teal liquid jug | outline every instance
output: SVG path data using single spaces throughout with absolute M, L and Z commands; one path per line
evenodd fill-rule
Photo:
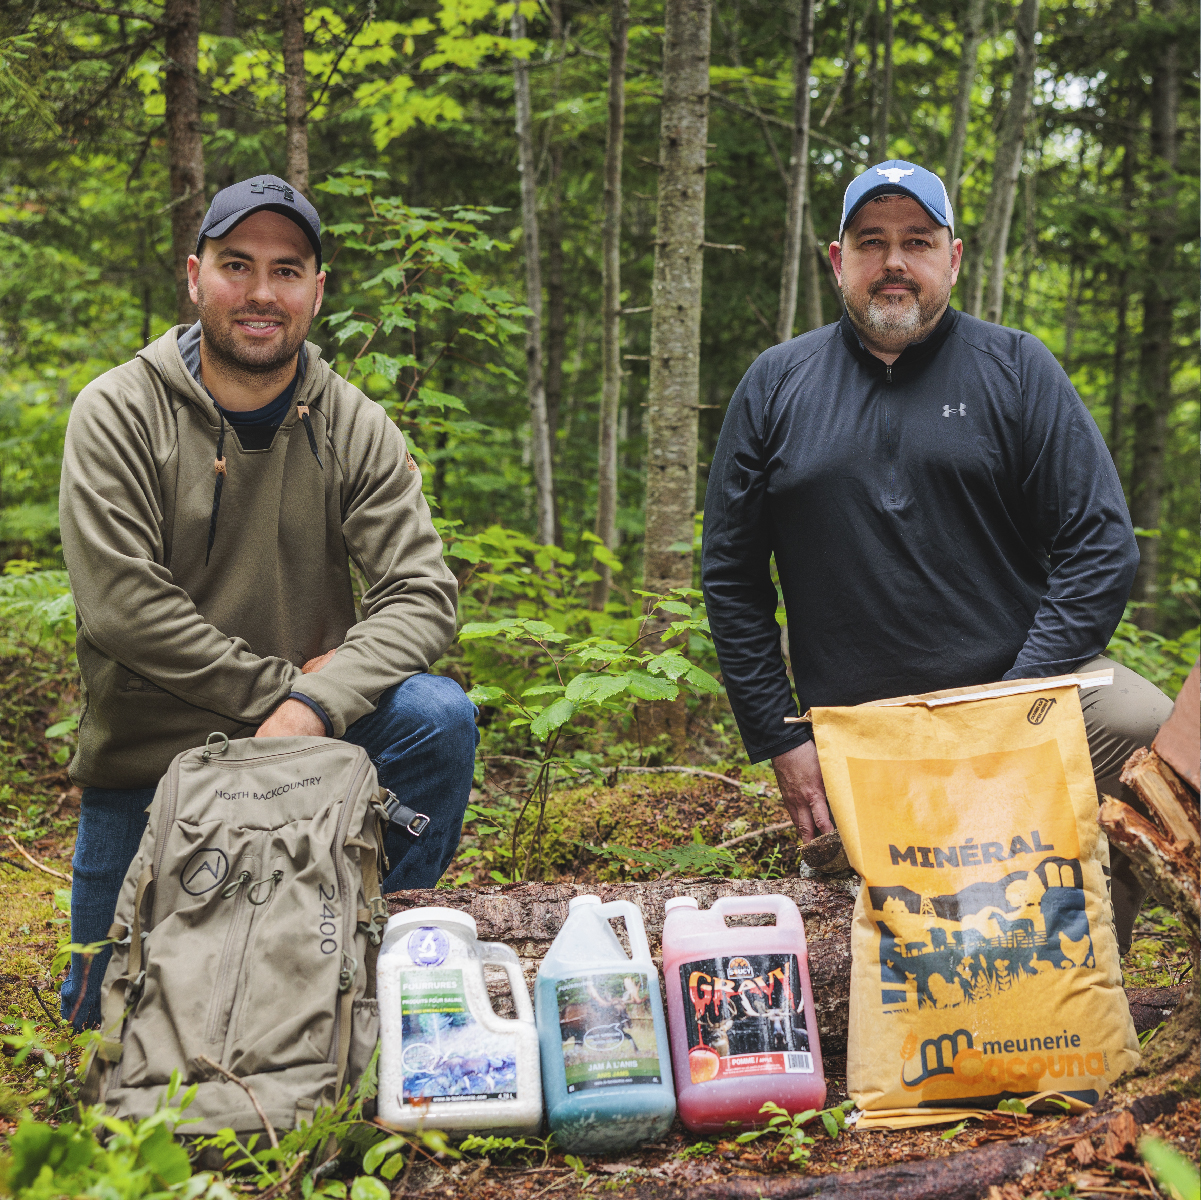
M 540 1041 L 543 1087 L 549 1123 L 559 1147 L 569 1152 L 593 1154 L 619 1152 L 662 1137 L 671 1126 L 676 1109 L 669 1046 L 658 973 L 649 948 L 639 908 L 627 901 L 602 902 L 598 896 L 584 895 L 571 899 L 568 918 L 541 964 L 535 984 L 535 1017 Z M 616 916 L 624 919 L 633 953 L 627 955 L 608 920 Z

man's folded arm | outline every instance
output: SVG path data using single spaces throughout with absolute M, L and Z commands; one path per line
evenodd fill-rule
M 262 722 L 287 695 L 300 670 L 285 659 L 256 656 L 242 639 L 229 637 L 205 620 L 163 564 L 162 507 L 157 468 L 146 429 L 133 408 L 93 384 L 76 399 L 68 425 L 60 493 L 60 521 L 64 555 L 70 568 L 80 634 L 101 653 L 188 703 L 248 725 Z
M 1047 590 L 1019 656 L 1005 678 L 1039 677 L 1068 673 L 1104 652 L 1123 612 L 1138 565 L 1137 546 L 1117 472 L 1097 426 L 1057 362 L 1040 342 L 1027 338 L 1028 361 L 1024 364 L 1025 425 L 1024 436 L 1025 462 L 1024 497 L 1051 564 Z
M 351 440 L 358 461 L 351 462 L 344 503 L 343 534 L 350 554 L 370 584 L 362 599 L 363 620 L 354 625 L 332 659 L 318 671 L 303 675 L 293 682 L 292 691 L 312 699 L 327 717 L 335 737 L 341 737 L 347 726 L 373 710 L 381 692 L 415 674 L 427 671 L 445 651 L 455 635 L 457 583 L 442 557 L 442 542 L 433 527 L 429 510 L 421 491 L 421 474 L 411 464 L 401 433 L 374 404 L 356 419 L 367 423 Z
M 771 548 L 763 509 L 765 490 L 761 429 L 763 397 L 761 363 L 754 364 L 742 382 L 730 403 L 710 470 L 706 493 L 702 578 L 708 616 L 726 690 L 751 762 L 760 762 L 810 740 L 809 726 L 785 726 L 784 717 L 798 715 L 780 646 L 780 628 L 776 620 L 777 592 L 770 573 Z

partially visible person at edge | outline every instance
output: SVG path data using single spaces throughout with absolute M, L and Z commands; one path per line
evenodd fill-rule
M 769 560 L 774 556 L 788 618 L 788 646 L 799 711 L 1016 678 L 1113 667 L 1114 685 L 1081 690 L 1081 699 L 1098 790 L 1136 802 L 1117 777 L 1130 752 L 1149 743 L 1172 708 L 1167 696 L 1135 673 L 1102 657 L 1127 601 L 1139 556 L 1117 472 L 1097 427 L 1061 367 L 1037 338 L 949 308 L 963 253 L 946 191 L 939 177 L 910 162 L 891 160 L 865 170 L 847 187 L 839 236 L 828 252 L 846 307 L 840 321 L 764 351 L 749 368 L 729 406 L 709 474 L 704 521 L 703 586 L 723 678 L 751 762 L 772 760 L 784 803 L 804 840 L 833 829 L 810 727 L 783 723 L 798 713 L 783 660 Z M 1144 889 L 1126 859 L 1111 851 L 1113 904 L 1119 947 L 1127 952 Z
M 177 326 L 83 390 L 73 405 L 66 436 L 60 506 L 63 547 L 78 614 L 78 653 L 85 703 L 70 777 L 83 788 L 72 892 L 71 931 L 75 944 L 106 938 L 122 880 L 139 844 L 156 784 L 175 755 L 219 730 L 232 738 L 303 736 L 341 738 L 367 749 L 383 785 L 432 820 L 419 839 L 392 825 L 385 841 L 391 869 L 382 887 L 433 887 L 454 855 L 470 790 L 477 735 L 474 708 L 455 681 L 428 673 L 454 636 L 457 592 L 403 437 L 381 407 L 334 373 L 306 336 L 321 307 L 324 281 L 318 212 L 283 180 L 266 174 L 222 190 L 213 200 L 188 265 L 189 291 L 201 317 L 194 326 Z M 88 966 L 76 955 L 61 996 L 63 1013 L 79 1027 L 96 1025 L 107 950 Z M 349 561 L 355 561 L 368 585 L 356 620 Z

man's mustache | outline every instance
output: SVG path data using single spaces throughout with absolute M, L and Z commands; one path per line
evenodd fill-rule
M 892 277 L 877 281 L 869 286 L 869 295 L 874 296 L 887 287 L 903 286 L 916 296 L 920 296 L 921 288 L 917 281 L 904 277 Z
M 262 320 L 271 319 L 278 320 L 284 323 L 289 323 L 290 317 L 285 311 L 270 309 L 256 309 L 235 311 L 229 315 L 229 319 L 234 320 L 242 319 L 253 320 Z

